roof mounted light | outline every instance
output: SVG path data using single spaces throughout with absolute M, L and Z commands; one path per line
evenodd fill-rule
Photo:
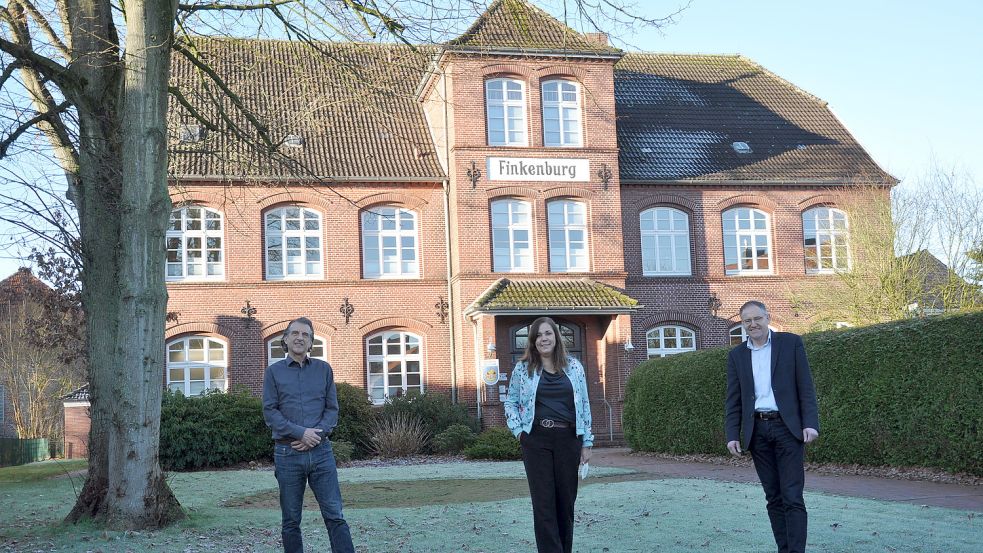
M 737 154 L 744 155 L 752 153 L 752 150 L 750 146 L 747 142 L 740 141 L 736 141 L 732 143 L 732 147 Z
M 284 145 L 295 148 L 300 148 L 305 145 L 305 141 L 304 137 L 298 134 L 287 134 L 284 140 Z

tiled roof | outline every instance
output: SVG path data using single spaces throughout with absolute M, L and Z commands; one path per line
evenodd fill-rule
M 209 132 L 201 142 L 180 142 L 181 125 L 197 125 L 197 121 L 172 96 L 170 108 L 169 136 L 170 173 L 178 178 L 271 177 L 276 178 L 432 180 L 444 178 L 423 113 L 413 93 L 433 52 L 401 46 L 346 43 L 318 43 L 317 49 L 298 41 L 195 39 L 202 58 L 221 76 L 247 109 L 269 126 L 269 134 L 278 142 L 293 134 L 301 136 L 303 147 L 280 146 L 278 156 L 246 146 L 245 140 L 236 140 L 230 132 Z M 256 136 L 246 119 L 225 95 L 180 54 L 173 55 L 171 84 L 178 86 L 191 104 L 213 121 L 221 121 L 220 111 L 231 114 L 234 125 Z M 220 98 L 221 110 L 209 98 Z M 233 128 L 227 123 L 221 124 L 224 130 Z
M 86 384 L 74 391 L 60 398 L 64 401 L 90 401 L 88 384 Z
M 464 34 L 446 44 L 449 50 L 484 51 L 508 51 L 520 53 L 538 53 L 543 52 L 568 54 L 619 56 L 621 51 L 606 44 L 593 42 L 543 11 L 522 0 L 496 0 L 488 8 Z
M 823 102 L 741 56 L 687 55 L 634 53 L 625 55 L 616 65 L 615 91 L 621 179 L 643 181 L 709 181 L 822 182 L 839 183 L 850 181 L 893 183 L 895 179 L 879 168 Z M 738 154 L 732 145 L 744 141 L 752 153 Z
M 618 313 L 631 311 L 639 307 L 638 301 L 612 287 L 589 279 L 567 280 L 560 279 L 538 280 L 512 280 L 503 278 L 493 284 L 469 306 L 466 312 L 536 311 Z

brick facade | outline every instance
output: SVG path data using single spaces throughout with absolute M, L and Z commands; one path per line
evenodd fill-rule
M 85 401 L 65 401 L 64 406 L 64 419 L 65 439 L 64 457 L 67 459 L 87 457 L 90 425 L 89 410 L 89 403 Z

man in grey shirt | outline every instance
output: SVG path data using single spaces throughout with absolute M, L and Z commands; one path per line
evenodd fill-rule
M 269 366 L 264 374 L 263 411 L 265 422 L 271 429 L 274 442 L 275 475 L 279 485 L 282 516 L 282 541 L 286 553 L 304 553 L 303 541 L 300 527 L 305 489 L 309 484 L 318 502 L 329 536 L 332 552 L 337 553 L 354 553 L 350 529 L 342 514 L 342 502 L 335 461 L 328 436 L 337 424 L 339 407 L 332 369 L 325 361 L 311 358 L 307 355 L 313 345 L 313 325 L 309 319 L 301 317 L 292 321 L 284 332 L 281 344 L 288 357 Z

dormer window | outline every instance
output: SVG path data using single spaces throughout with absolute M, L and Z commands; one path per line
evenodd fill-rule
M 205 138 L 206 130 L 203 126 L 195 124 L 183 124 L 179 126 L 178 133 L 178 140 L 182 143 L 195 143 L 202 142 Z
M 498 146 L 527 146 L 527 133 L 525 93 L 525 84 L 517 79 L 500 78 L 488 80 L 486 86 L 487 138 L 489 145 Z

